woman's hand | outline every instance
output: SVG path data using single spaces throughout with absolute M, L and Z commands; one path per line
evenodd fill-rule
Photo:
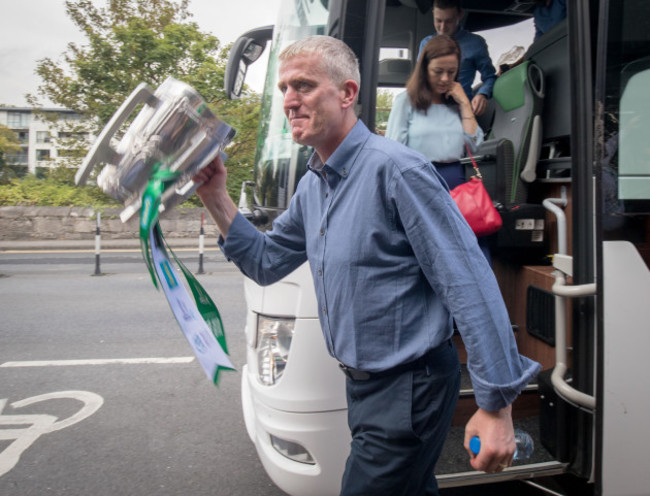
M 451 88 L 447 92 L 445 96 L 454 100 L 459 106 L 467 105 L 471 107 L 469 100 L 462 86 L 459 82 L 455 81 L 451 84 Z
M 470 135 L 474 135 L 478 126 L 472 106 L 462 86 L 459 82 L 455 81 L 450 89 L 446 94 L 447 97 L 452 97 L 459 107 L 463 130 Z

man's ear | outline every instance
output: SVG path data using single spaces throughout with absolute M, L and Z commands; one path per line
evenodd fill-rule
M 342 106 L 345 108 L 352 106 L 356 100 L 359 90 L 359 85 L 353 80 L 346 80 L 343 84 L 341 88 L 343 95 L 342 102 Z

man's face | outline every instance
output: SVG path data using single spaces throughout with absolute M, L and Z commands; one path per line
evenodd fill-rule
M 452 36 L 457 32 L 462 15 L 462 11 L 460 11 L 455 8 L 441 9 L 435 6 L 433 10 L 434 27 L 437 33 Z
M 278 87 L 284 95 L 283 108 L 290 125 L 294 141 L 303 145 L 312 146 L 321 154 L 338 145 L 342 138 L 340 134 L 343 127 L 344 107 L 343 100 L 345 96 L 345 91 L 333 84 L 327 73 L 321 67 L 319 55 L 299 55 L 281 63 L 279 70 L 279 76 Z

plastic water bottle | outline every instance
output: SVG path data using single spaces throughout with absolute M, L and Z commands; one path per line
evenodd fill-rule
M 534 442 L 531 436 L 526 432 L 520 429 L 515 429 L 514 432 L 516 445 L 516 449 L 514 455 L 514 460 L 525 460 L 531 457 L 534 449 Z M 480 451 L 481 442 L 479 436 L 473 436 L 470 441 L 470 450 L 477 455 Z

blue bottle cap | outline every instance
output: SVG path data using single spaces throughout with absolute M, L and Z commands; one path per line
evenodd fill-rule
M 470 440 L 469 446 L 470 450 L 473 454 L 478 455 L 480 451 L 481 443 L 480 438 L 477 436 L 473 436 Z

